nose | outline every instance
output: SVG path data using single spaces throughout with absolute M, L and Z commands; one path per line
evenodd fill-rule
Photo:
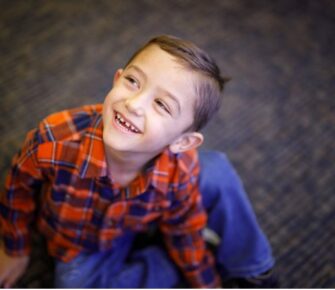
M 143 94 L 137 94 L 133 96 L 126 99 L 125 104 L 127 110 L 131 113 L 137 116 L 142 116 L 144 113 L 145 100 L 144 96 L 141 95 Z

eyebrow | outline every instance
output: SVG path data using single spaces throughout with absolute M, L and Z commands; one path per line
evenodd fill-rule
M 137 71 L 143 78 L 147 79 L 147 77 L 145 73 L 137 66 L 132 64 L 131 64 L 125 69 L 133 69 Z
M 179 102 L 177 98 L 173 94 L 166 90 L 161 88 L 159 88 L 163 93 L 165 95 L 171 99 L 176 103 L 178 112 L 178 115 L 180 115 L 181 111 L 181 107 Z M 147 80 L 147 76 L 143 70 L 137 66 L 133 64 L 131 64 L 126 68 L 131 69 L 133 69 L 137 71 L 145 80 Z

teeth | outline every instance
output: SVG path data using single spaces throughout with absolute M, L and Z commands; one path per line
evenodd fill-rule
M 138 130 L 132 125 L 124 120 L 119 113 L 116 113 L 116 118 L 119 123 L 120 124 L 125 127 L 130 131 L 134 132 L 135 133 L 139 133 L 139 130 Z

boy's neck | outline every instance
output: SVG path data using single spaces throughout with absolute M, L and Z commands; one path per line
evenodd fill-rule
M 124 187 L 126 186 L 138 176 L 148 163 L 151 160 L 156 156 L 134 153 L 128 153 L 114 152 L 105 147 L 105 151 L 107 163 L 107 167 L 108 176 L 115 182 Z

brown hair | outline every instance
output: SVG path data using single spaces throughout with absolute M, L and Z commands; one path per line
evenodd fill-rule
M 198 97 L 195 102 L 194 115 L 194 120 L 193 125 L 188 129 L 191 130 L 198 131 L 204 127 L 212 116 L 218 111 L 222 101 L 222 94 L 225 83 L 230 80 L 221 76 L 220 70 L 214 61 L 209 55 L 194 44 L 192 42 L 168 35 L 161 35 L 151 39 L 131 57 L 126 66 L 132 62 L 134 58 L 150 45 L 158 45 L 163 50 L 180 60 L 183 65 L 199 73 L 203 76 L 197 85 L 196 90 Z

